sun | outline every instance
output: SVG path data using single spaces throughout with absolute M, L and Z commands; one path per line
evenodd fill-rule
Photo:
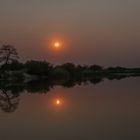
M 56 99 L 56 104 L 59 105 L 61 103 L 59 99 L 57 101 Z
M 55 48 L 60 48 L 60 43 L 59 42 L 55 42 L 54 45 Z
M 48 41 L 48 46 L 50 51 L 54 53 L 60 53 L 61 51 L 61 53 L 65 51 L 65 47 L 66 47 L 63 40 L 61 39 L 50 39 L 52 40 Z

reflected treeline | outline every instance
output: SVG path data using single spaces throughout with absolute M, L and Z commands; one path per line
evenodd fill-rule
M 58 78 L 51 80 L 52 79 L 42 80 L 34 80 L 26 83 L 20 82 L 14 83 L 6 80 L 4 81 L 0 81 L 0 108 L 5 112 L 14 112 L 17 108 L 19 104 L 20 99 L 19 98 L 22 92 L 23 93 L 36 94 L 34 93 L 41 94 L 47 94 L 50 90 L 56 86 L 62 86 L 68 88 L 74 87 L 75 85 L 90 84 L 94 84 L 94 85 L 104 81 L 105 78 L 109 78 L 107 79 L 112 80 L 116 79 L 119 80 L 127 77 L 129 76 L 119 75 L 109 75 L 108 77 L 100 76 L 88 77 L 87 75 L 86 77 L 72 78 L 66 79 L 68 78 Z

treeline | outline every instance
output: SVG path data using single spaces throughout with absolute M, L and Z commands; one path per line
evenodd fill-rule
M 104 67 L 97 65 L 76 65 L 72 63 L 67 63 L 60 65 L 53 66 L 53 65 L 48 62 L 44 61 L 36 61 L 33 60 L 29 61 L 25 62 L 27 63 L 22 63 L 18 61 L 13 61 L 9 64 L 5 65 L 2 65 L 0 69 L 2 75 L 2 73 L 8 74 L 9 73 L 16 74 L 20 73 L 27 74 L 38 77 L 39 78 L 61 78 L 66 77 L 64 78 L 75 77 L 79 77 L 98 76 L 117 75 L 131 75 L 136 76 L 140 75 L 140 68 L 132 68 L 114 67 L 104 68 Z
M 111 67 L 107 68 L 97 65 L 76 65 L 72 63 L 67 63 L 60 65 L 55 66 L 50 63 L 46 61 L 39 61 L 31 60 L 24 63 L 22 63 L 18 60 L 19 58 L 17 51 L 14 46 L 8 45 L 3 45 L 0 49 L 0 65 L 1 63 L 0 70 L 0 79 L 18 80 L 22 80 L 29 79 L 27 80 L 40 79 L 68 79 L 72 78 L 77 80 L 81 79 L 85 80 L 86 79 L 91 79 L 99 77 L 103 78 L 106 77 L 109 79 L 118 79 L 127 76 L 140 76 L 140 68 L 133 68 L 115 67 Z

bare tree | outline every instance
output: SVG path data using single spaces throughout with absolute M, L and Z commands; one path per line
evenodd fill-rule
M 18 55 L 17 51 L 15 47 L 11 45 L 3 45 L 0 49 L 0 63 L 3 63 L 5 65 L 9 64 L 9 63 L 14 61 L 18 59 L 19 58 Z

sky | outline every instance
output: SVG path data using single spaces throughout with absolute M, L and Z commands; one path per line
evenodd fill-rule
M 77 64 L 97 64 L 105 66 L 117 66 L 136 67 L 140 66 L 140 1 L 138 0 L 0 0 L 0 45 L 5 44 L 9 44 L 14 45 L 17 49 L 19 53 L 21 61 L 25 61 L 30 59 L 39 60 L 45 60 L 51 63 L 56 64 L 61 64 L 67 62 L 71 62 Z M 56 50 L 52 47 L 52 43 L 56 41 L 60 42 L 61 48 Z

